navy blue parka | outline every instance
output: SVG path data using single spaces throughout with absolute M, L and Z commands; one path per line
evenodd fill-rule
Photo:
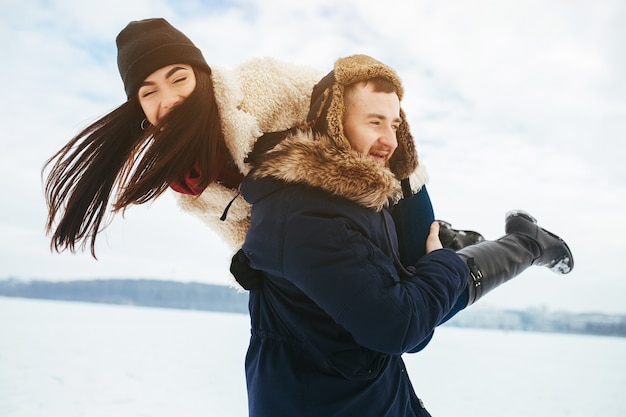
M 437 250 L 421 258 L 416 265 L 403 268 L 398 261 L 397 242 L 393 220 L 381 200 L 393 198 L 395 190 L 393 175 L 385 168 L 349 149 L 337 149 L 331 140 L 315 138 L 307 131 L 284 142 L 268 161 L 241 184 L 242 195 L 252 205 L 251 224 L 243 247 L 252 267 L 264 275 L 261 286 L 250 291 L 251 340 L 246 359 L 246 370 L 250 416 L 429 416 L 414 392 L 401 357 L 403 353 L 419 351 L 429 342 L 435 328 L 450 311 L 467 284 L 468 268 L 455 252 L 447 249 Z

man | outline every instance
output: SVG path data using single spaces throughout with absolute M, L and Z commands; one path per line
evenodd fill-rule
M 516 212 L 511 221 L 516 234 L 507 245 L 498 241 L 488 247 L 495 253 L 505 248 L 516 256 L 506 258 L 507 274 L 489 264 L 481 271 L 485 257 L 479 248 L 468 254 L 441 248 L 437 223 L 432 224 L 426 246 L 426 254 L 413 265 L 404 266 L 399 262 L 397 237 L 389 209 L 402 195 L 401 182 L 410 182 L 414 191 L 424 184 L 415 148 L 400 102 L 403 92 L 401 83 L 394 70 L 367 56 L 357 55 L 337 60 L 333 71 L 314 88 L 308 130 L 298 130 L 265 153 L 254 157 L 252 170 L 240 187 L 243 197 L 252 204 L 251 225 L 241 252 L 235 256 L 231 269 L 240 283 L 249 277 L 251 325 L 251 338 L 246 364 L 250 416 L 429 416 L 414 392 L 401 357 L 402 353 L 419 351 L 428 343 L 436 326 L 457 310 L 478 299 L 484 292 L 512 277 L 510 264 L 515 264 L 516 273 L 533 264 L 561 263 L 570 253 L 559 238 L 547 239 L 533 221 Z M 534 240 L 524 234 L 534 234 Z

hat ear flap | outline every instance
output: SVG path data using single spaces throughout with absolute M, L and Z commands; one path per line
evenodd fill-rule
M 391 171 L 395 174 L 396 178 L 400 180 L 407 178 L 412 173 L 416 170 L 419 164 L 417 151 L 415 145 L 404 111 L 400 108 L 400 113 L 402 121 L 398 129 L 397 134 L 398 147 L 392 156 L 389 162 Z
M 307 118 L 307 126 L 317 133 L 327 134 L 328 132 L 327 115 L 331 100 L 332 92 L 332 88 L 336 81 L 334 75 L 334 71 L 331 71 L 315 85 L 311 96 L 310 109 Z

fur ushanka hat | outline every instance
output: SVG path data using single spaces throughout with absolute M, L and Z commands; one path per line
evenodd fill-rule
M 387 79 L 393 83 L 396 88 L 398 97 L 402 100 L 404 92 L 400 78 L 395 71 L 386 65 L 366 55 L 354 55 L 339 59 L 335 62 L 334 69 L 317 83 L 313 90 L 311 98 L 311 108 L 307 118 L 307 125 L 311 127 L 314 132 L 328 135 L 336 142 L 337 146 L 350 148 L 350 145 L 343 131 L 344 101 L 344 92 L 345 86 L 357 82 L 379 77 Z M 390 169 L 398 180 L 403 180 L 416 170 L 419 164 L 417 152 L 415 146 L 404 111 L 400 108 L 400 114 L 402 121 L 397 131 L 398 147 L 389 161 Z
M 174 27 L 163 18 L 153 18 L 136 21 L 132 21 L 118 34 L 116 41 L 118 52 L 118 67 L 128 99 L 138 92 L 139 87 L 146 77 L 158 69 L 172 64 L 187 64 L 211 73 L 211 69 L 205 60 L 201 52 L 188 37 Z

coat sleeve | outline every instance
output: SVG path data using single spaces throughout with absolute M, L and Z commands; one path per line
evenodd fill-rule
M 389 255 L 372 243 L 361 231 L 354 228 L 348 219 L 340 217 L 311 216 L 297 216 L 289 221 L 283 244 L 282 274 L 287 277 L 339 324 L 351 333 L 356 342 L 370 349 L 391 354 L 401 354 L 412 350 L 431 335 L 435 327 L 450 310 L 466 285 L 468 272 L 466 265 L 455 252 L 447 249 L 437 250 L 423 257 L 415 266 L 415 273 L 413 277 L 400 279 Z
M 269 58 L 256 58 L 242 64 L 233 70 L 214 69 L 213 78 L 215 96 L 220 113 L 225 142 L 235 162 L 244 175 L 250 169 L 243 161 L 258 138 L 264 133 L 280 131 L 299 125 L 305 120 L 309 108 L 312 89 L 321 76 L 318 70 L 305 66 L 296 65 Z

